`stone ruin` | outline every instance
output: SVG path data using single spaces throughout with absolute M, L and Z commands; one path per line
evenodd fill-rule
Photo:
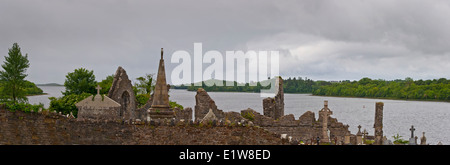
M 310 111 L 307 111 L 296 120 L 293 114 L 284 115 L 284 96 L 282 89 L 283 87 L 281 78 L 278 78 L 277 83 L 277 92 L 274 98 L 267 98 L 263 100 L 264 116 L 254 110 L 249 108 L 245 110 L 242 110 L 240 114 L 236 112 L 224 112 L 218 108 L 214 101 L 203 88 L 199 88 L 195 97 L 196 99 L 196 103 L 194 112 L 196 121 L 203 121 L 207 118 L 213 118 L 218 121 L 230 124 L 234 123 L 252 125 L 256 125 L 263 129 L 282 135 L 289 136 L 293 139 L 312 144 L 318 136 L 323 144 L 331 142 L 341 144 L 356 144 L 356 139 L 355 135 L 350 134 L 349 127 L 340 122 L 335 118 L 331 117 L 332 112 L 328 107 L 328 101 L 324 101 L 324 107 L 319 112 L 319 117 L 317 121 L 314 113 Z
M 112 84 L 112 85 L 108 93 L 108 97 L 120 104 L 120 110 L 118 114 L 118 118 L 121 119 L 127 120 L 131 119 L 135 119 L 136 101 L 136 97 L 133 91 L 131 80 L 130 81 L 126 72 L 120 65 L 116 71 Z
M 283 85 L 283 81 L 281 77 L 277 77 L 276 79 L 275 86 L 275 92 L 276 94 L 274 98 L 270 98 L 270 97 L 263 99 L 263 111 L 265 116 L 272 117 L 273 119 L 277 119 L 284 115 L 284 98 Z
M 79 109 L 78 114 L 78 120 L 90 120 L 99 121 L 110 120 L 114 120 L 119 119 L 116 117 L 121 115 L 120 114 L 122 109 L 121 105 L 107 96 L 101 96 L 99 92 L 100 88 L 101 89 L 98 85 L 97 90 L 97 95 L 93 96 L 89 96 L 89 97 L 77 103 L 76 102 L 76 107 Z
M 122 121 L 139 120 L 141 121 L 153 119 L 170 119 L 174 118 L 180 120 L 188 120 L 192 119 L 192 108 L 186 108 L 182 110 L 178 108 L 170 108 L 168 94 L 170 86 L 166 83 L 164 62 L 163 55 L 163 49 L 161 49 L 161 54 L 155 90 L 151 97 L 143 107 L 137 109 L 137 101 L 131 83 L 125 70 L 119 66 L 115 74 L 113 82 L 107 96 L 102 96 L 98 93 L 95 97 L 91 96 L 83 100 L 76 104 L 78 110 L 79 116 L 78 120 L 95 120 Z
M 268 131 L 288 137 L 298 142 L 302 141 L 308 144 L 312 144 L 316 142 L 317 138 L 323 143 L 350 144 L 363 144 L 362 140 L 363 136 L 365 140 L 375 139 L 375 144 L 383 144 L 382 118 L 383 110 L 383 103 L 376 103 L 375 125 L 375 136 L 366 136 L 367 132 L 362 133 L 360 129 L 356 135 L 351 134 L 348 128 L 350 127 L 340 122 L 335 118 L 331 117 L 333 113 L 328 107 L 328 101 L 324 101 L 324 106 L 319 112 L 317 121 L 314 112 L 307 111 L 296 120 L 293 114 L 284 115 L 284 104 L 283 81 L 281 77 L 277 77 L 275 85 L 276 93 L 274 98 L 267 98 L 263 99 L 263 115 L 250 108 L 239 112 L 224 112 L 218 108 L 214 101 L 203 88 L 199 88 L 195 97 L 196 103 L 193 116 L 191 108 L 180 109 L 178 108 L 171 108 L 169 104 L 168 94 L 170 87 L 166 82 L 163 54 L 163 49 L 161 49 L 161 57 L 157 76 L 157 80 L 154 93 L 144 106 L 140 108 L 136 108 L 136 98 L 132 89 L 131 81 L 129 80 L 125 70 L 121 66 L 117 69 L 112 86 L 107 96 L 92 96 L 76 104 L 79 110 L 79 116 L 78 120 L 102 120 L 109 121 L 113 120 L 154 122 L 155 120 L 188 121 L 192 122 L 192 117 L 195 123 L 211 123 L 223 125 L 244 125 L 257 126 Z

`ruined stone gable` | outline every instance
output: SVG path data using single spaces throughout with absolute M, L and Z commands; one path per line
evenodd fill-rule
M 136 97 L 133 90 L 131 80 L 130 81 L 126 72 L 123 68 L 119 66 L 115 74 L 113 82 L 108 94 L 108 97 L 115 101 L 121 105 L 120 110 L 118 114 L 120 118 L 125 119 L 123 120 L 135 119 L 136 101 Z
M 281 77 L 277 77 L 275 82 L 276 94 L 274 98 L 270 98 L 270 97 L 264 99 L 263 102 L 263 109 L 264 115 L 270 117 L 274 119 L 277 119 L 284 115 L 284 98 L 283 85 L 283 81 Z

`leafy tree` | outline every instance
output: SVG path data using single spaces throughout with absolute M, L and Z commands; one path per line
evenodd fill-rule
M 93 74 L 93 70 L 91 71 L 88 70 L 83 68 L 75 69 L 75 72 L 71 72 L 66 75 L 66 79 L 64 83 L 66 90 L 67 91 L 63 92 L 62 91 L 63 95 L 78 94 L 78 95 L 84 93 L 96 94 L 96 90 L 95 88 L 97 84 L 95 80 L 95 75 Z
M 3 65 L 1 65 L 4 71 L 0 71 L 0 81 L 4 86 L 1 92 L 5 98 L 10 99 L 15 105 L 19 101 L 27 101 L 26 94 L 24 90 L 25 80 L 26 75 L 25 73 L 27 69 L 30 65 L 27 53 L 24 57 L 22 54 L 19 45 L 15 42 L 10 50 L 9 48 L 8 56 L 5 56 L 5 60 Z
M 138 81 L 135 85 L 135 86 L 137 89 L 138 90 L 137 93 L 142 94 L 151 94 L 155 87 L 155 81 L 153 81 L 153 75 L 155 74 L 147 74 L 143 77 L 139 77 L 135 79 Z
M 50 103 L 49 110 L 58 112 L 62 112 L 62 114 L 70 114 L 71 111 L 75 117 L 77 117 L 78 111 L 78 110 L 75 105 L 77 103 L 92 95 L 89 93 L 83 93 L 81 94 L 72 94 L 63 96 L 58 98 L 54 97 L 49 97 Z
M 101 87 L 100 94 L 107 94 L 109 91 L 112 85 L 112 83 L 114 79 L 114 74 L 112 75 L 110 75 L 106 77 L 107 78 L 98 83 L 99 86 Z

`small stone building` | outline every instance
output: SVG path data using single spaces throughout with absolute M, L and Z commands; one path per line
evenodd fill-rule
M 94 96 L 89 96 L 89 97 L 75 104 L 78 109 L 78 120 L 83 120 L 102 121 L 106 120 L 110 121 L 120 119 L 118 118 L 120 111 L 121 105 L 107 96 L 102 96 L 98 94 Z

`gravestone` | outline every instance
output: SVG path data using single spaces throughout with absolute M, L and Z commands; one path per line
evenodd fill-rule
M 412 125 L 410 129 L 409 129 L 411 132 L 411 136 L 409 140 L 409 145 L 416 145 L 415 141 L 414 134 L 415 129 L 413 125 Z
M 361 129 L 361 125 L 358 126 L 358 131 L 356 135 L 356 145 L 361 145 L 362 143 L 362 134 L 360 130 Z
M 421 138 L 421 144 L 419 145 L 426 145 L 426 141 L 425 132 L 423 132 L 423 136 Z
M 322 108 L 319 112 L 319 114 L 322 118 L 322 142 L 328 143 L 329 142 L 330 142 L 329 138 L 330 138 L 327 132 L 328 130 L 328 123 L 329 115 L 332 115 L 332 111 L 328 108 L 328 102 L 326 99 L 324 102 L 324 108 Z
M 163 56 L 163 48 L 161 48 L 161 57 L 158 70 L 157 78 L 153 95 L 153 101 L 151 106 L 148 110 L 151 119 L 159 118 L 164 119 L 170 118 L 174 118 L 175 116 L 174 112 L 172 108 L 171 109 L 169 103 L 168 90 L 168 86 L 166 82 L 166 78 L 164 61 Z

